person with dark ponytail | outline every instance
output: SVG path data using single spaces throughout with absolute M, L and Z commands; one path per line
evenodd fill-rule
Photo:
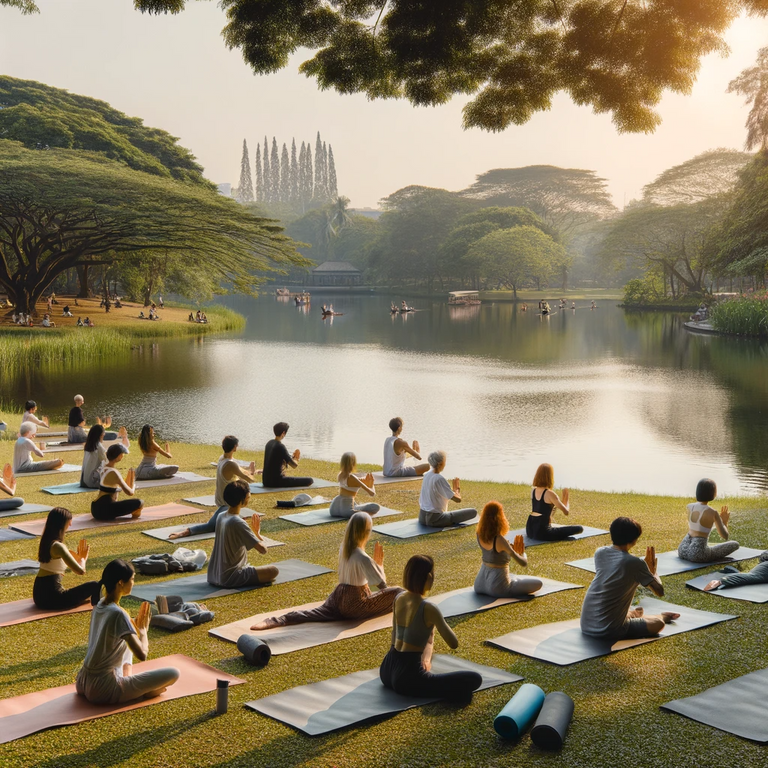
M 157 456 L 161 455 L 168 459 L 172 458 L 167 441 L 163 450 L 155 440 L 154 430 L 151 425 L 145 424 L 142 428 L 138 441 L 139 447 L 142 453 L 142 459 L 136 471 L 136 479 L 141 480 L 154 480 L 170 478 L 176 474 L 180 468 L 176 465 L 157 465 Z
M 107 461 L 107 448 L 104 443 L 106 431 L 103 425 L 95 424 L 90 429 L 85 442 L 80 482 L 80 486 L 89 488 L 98 489 L 101 468 Z M 119 434 L 121 443 L 124 448 L 124 453 L 128 453 L 129 441 L 124 427 L 122 427 Z
M 149 603 L 143 601 L 134 621 L 120 605 L 121 598 L 130 594 L 134 583 L 134 567 L 120 558 L 107 563 L 99 583 L 106 593 L 100 600 L 97 593 L 92 599 L 94 607 L 91 618 L 87 651 L 83 665 L 77 675 L 76 690 L 90 702 L 96 704 L 115 704 L 158 696 L 179 679 L 179 671 L 171 667 L 157 669 L 132 675 L 133 656 L 144 662 L 148 656 L 148 644 L 147 631 L 151 615 Z
M 33 584 L 33 601 L 38 608 L 45 610 L 68 610 L 83 604 L 98 595 L 99 585 L 97 581 L 89 581 L 66 590 L 62 585 L 62 576 L 68 568 L 79 575 L 85 574 L 89 550 L 89 546 L 84 538 L 80 540 L 76 551 L 69 550 L 64 543 L 64 536 L 70 526 L 72 518 L 71 511 L 57 506 L 49 512 L 39 546 L 38 557 L 40 568 Z
M 135 490 L 135 473 L 133 469 L 129 469 L 125 481 L 116 467 L 125 452 L 124 446 L 120 444 L 113 444 L 106 451 L 107 463 L 100 471 L 99 494 L 91 504 L 91 514 L 95 519 L 105 521 L 112 520 L 118 517 L 129 515 L 135 518 L 139 517 L 144 505 L 141 499 L 134 498 L 117 501 L 117 495 L 121 489 L 130 496 L 134 496 Z

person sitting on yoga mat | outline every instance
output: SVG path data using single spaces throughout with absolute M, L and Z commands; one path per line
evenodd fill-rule
M 35 415 L 37 408 L 36 402 L 32 400 L 28 400 L 25 404 L 25 408 L 21 423 L 30 422 L 38 427 L 42 427 L 49 430 L 49 421 L 48 417 L 39 418 Z
M 28 421 L 20 425 L 18 440 L 14 444 L 13 470 L 14 474 L 48 471 L 60 468 L 65 462 L 60 459 L 55 459 L 35 462 L 32 458 L 33 454 L 40 457 L 45 457 L 45 443 L 40 443 L 40 446 L 36 445 L 30 437 L 35 435 L 36 426 Z
M 136 479 L 141 480 L 157 480 L 170 478 L 177 473 L 180 468 L 176 465 L 157 465 L 157 454 L 169 459 L 173 458 L 169 450 L 169 445 L 166 441 L 164 449 L 159 446 L 155 440 L 154 431 L 152 426 L 145 424 L 142 428 L 138 441 L 139 447 L 142 453 L 142 459 L 136 471 Z
M 313 484 L 313 479 L 309 477 L 288 477 L 284 475 L 285 466 L 296 468 L 300 459 L 300 449 L 295 449 L 293 455 L 289 453 L 283 442 L 289 428 L 288 423 L 280 422 L 273 426 L 275 438 L 268 441 L 265 447 L 262 482 L 264 486 L 269 488 L 288 487 L 305 487 Z
M 101 469 L 100 479 L 97 498 L 91 503 L 91 514 L 95 519 L 105 521 L 128 515 L 134 518 L 140 517 L 144 504 L 141 499 L 134 498 L 117 501 L 117 495 L 121 489 L 129 496 L 134 496 L 135 490 L 135 471 L 131 468 L 128 472 L 124 481 L 116 466 L 122 459 L 125 449 L 122 444 L 113 444 L 106 450 L 107 463 Z
M 254 549 L 261 554 L 267 554 L 267 548 L 263 545 L 260 530 L 260 518 L 258 514 L 253 514 L 250 519 L 250 526 L 240 515 L 241 509 L 247 505 L 251 497 L 249 483 L 238 479 L 228 484 L 223 491 L 224 500 L 228 505 L 227 512 L 219 516 L 216 523 L 214 544 L 207 573 L 207 580 L 210 585 L 232 588 L 269 583 L 275 580 L 279 572 L 278 568 L 273 565 L 254 567 L 248 564 L 248 550 Z
M 107 462 L 107 449 L 104 443 L 104 437 L 106 433 L 104 426 L 97 423 L 90 428 L 84 447 L 83 459 L 80 482 L 80 487 L 97 489 L 99 485 L 101 468 Z M 124 453 L 128 453 L 129 442 L 124 426 L 120 431 L 121 443 L 125 449 Z
M 371 472 L 361 478 L 353 474 L 356 466 L 356 457 L 354 453 L 347 452 L 342 455 L 340 465 L 340 472 L 338 476 L 339 488 L 339 493 L 332 501 L 329 509 L 331 517 L 344 518 L 349 518 L 358 511 L 373 515 L 379 512 L 381 506 L 376 503 L 355 504 L 355 498 L 360 488 L 371 497 L 375 496 L 374 480 Z
M 461 495 L 460 482 L 458 478 L 454 478 L 451 484 L 441 473 L 445 467 L 447 459 L 445 452 L 436 450 L 429 455 L 428 460 L 431 469 L 424 474 L 419 501 L 420 508 L 419 521 L 422 525 L 441 528 L 448 527 L 472 519 L 477 516 L 477 510 L 473 508 L 467 508 L 448 512 L 448 501 L 461 502 Z
M 723 589 L 756 584 L 761 584 L 768 583 L 768 550 L 760 554 L 758 564 L 751 569 L 748 573 L 731 573 L 724 575 L 719 579 L 712 580 L 704 587 L 704 591 L 712 591 L 718 589 Z
M 6 463 L 3 470 L 2 476 L 0 479 L 0 490 L 12 497 L 8 499 L 0 498 L 0 512 L 17 509 L 24 505 L 24 499 L 19 497 L 14 496 L 17 483 L 11 465 Z
M 511 546 L 505 537 L 509 530 L 509 525 L 501 504 L 493 500 L 486 504 L 481 512 L 477 530 L 477 539 L 482 555 L 482 564 L 474 583 L 475 593 L 499 597 L 514 597 L 530 594 L 540 590 L 543 584 L 540 579 L 528 577 L 519 577 L 511 574 L 509 570 L 510 559 L 514 559 L 519 565 L 526 567 L 528 563 L 523 537 L 517 534 Z
M 551 519 L 555 506 L 567 516 L 570 512 L 568 504 L 569 500 L 569 489 L 562 489 L 562 499 L 552 490 L 554 486 L 554 475 L 553 468 L 550 464 L 544 463 L 539 466 L 533 479 L 532 498 L 532 511 L 526 523 L 526 532 L 529 538 L 542 541 L 558 541 L 583 532 L 583 527 L 578 525 L 572 526 L 551 525 Z
M 407 591 L 398 596 L 393 611 L 392 644 L 380 667 L 380 680 L 384 686 L 406 696 L 450 698 L 462 700 L 469 698 L 482 683 L 481 674 L 471 671 L 461 671 L 444 674 L 431 674 L 431 661 L 434 645 L 434 633 L 436 629 L 451 649 L 456 649 L 459 644 L 456 635 L 446 622 L 439 608 L 424 598 L 434 583 L 434 563 L 431 557 L 424 555 L 414 555 L 409 560 L 404 570 L 403 583 Z
M 234 436 L 228 435 L 222 441 L 223 454 L 218 460 L 216 472 L 216 485 L 214 498 L 217 508 L 210 519 L 205 523 L 192 525 L 183 530 L 169 534 L 169 539 L 174 539 L 203 534 L 215 533 L 216 523 L 219 516 L 228 510 L 229 506 L 225 501 L 223 495 L 224 488 L 235 479 L 241 479 L 249 483 L 255 481 L 253 476 L 256 472 L 255 463 L 251 462 L 248 472 L 244 471 L 233 457 L 239 445 L 239 440 Z
M 71 524 L 72 516 L 71 512 L 64 508 L 58 507 L 49 511 L 40 541 L 38 555 L 40 567 L 33 585 L 33 601 L 38 608 L 45 610 L 69 610 L 91 600 L 94 594 L 98 595 L 99 583 L 95 581 L 89 581 L 69 589 L 64 589 L 62 585 L 62 576 L 68 568 L 79 575 L 85 575 L 89 550 L 89 546 L 84 538 L 80 540 L 76 551 L 70 551 L 64 543 L 65 534 Z
M 632 518 L 620 517 L 611 522 L 610 531 L 612 546 L 599 547 L 595 553 L 596 574 L 587 591 L 582 605 L 580 623 L 582 633 L 588 636 L 613 641 L 653 637 L 659 634 L 664 625 L 680 617 L 678 613 L 664 612 L 658 616 L 644 616 L 642 608 L 630 608 L 638 585 L 647 586 L 656 596 L 664 596 L 664 590 L 657 573 L 657 560 L 654 547 L 647 547 L 644 560 L 629 553 L 642 534 L 642 526 Z
M 688 531 L 678 548 L 678 556 L 682 559 L 697 563 L 706 563 L 718 561 L 723 559 L 739 548 L 739 542 L 729 540 L 729 532 L 727 527 L 730 517 L 728 506 L 722 506 L 720 514 L 708 504 L 716 498 L 717 493 L 716 482 L 710 479 L 701 479 L 697 485 L 696 492 L 696 502 L 687 505 Z M 714 525 L 724 542 L 710 546 L 707 541 Z
M 380 542 L 375 542 L 373 558 L 364 551 L 371 533 L 372 525 L 370 514 L 356 511 L 349 520 L 339 552 L 338 584 L 322 605 L 313 609 L 302 611 L 292 611 L 279 617 L 270 617 L 251 627 L 252 631 L 310 622 L 321 622 L 354 619 L 366 619 L 389 613 L 395 599 L 402 591 L 401 587 L 387 585 L 383 564 L 383 548 Z M 369 586 L 372 582 L 379 590 L 375 593 L 371 593 Z
M 150 603 L 142 602 L 136 618 L 132 619 L 120 605 L 121 598 L 130 594 L 134 583 L 134 567 L 120 558 L 107 564 L 98 583 L 99 591 L 103 585 L 106 594 L 100 600 L 98 591 L 91 600 L 94 606 L 91 617 L 87 650 L 83 665 L 76 678 L 76 691 L 90 702 L 96 704 L 120 704 L 142 698 L 151 698 L 159 695 L 178 680 L 180 671 L 170 666 L 132 675 L 133 656 L 144 662 L 148 657 L 148 644 L 147 631 L 151 616 Z
M 74 407 L 70 410 L 68 418 L 68 442 L 76 444 L 85 443 L 87 436 L 85 429 L 86 422 L 82 407 L 84 403 L 84 398 L 79 394 L 74 397 Z M 105 440 L 115 440 L 119 435 L 115 432 L 109 431 L 105 433 Z M 104 426 L 111 427 L 111 417 L 107 417 Z
M 399 417 L 395 417 L 388 423 L 393 434 L 385 440 L 383 462 L 383 474 L 387 477 L 416 476 L 423 476 L 429 469 L 429 463 L 423 463 L 416 466 L 405 466 L 406 455 L 410 455 L 421 462 L 421 457 L 419 453 L 420 447 L 418 441 L 414 439 L 412 447 L 406 440 L 401 438 L 403 427 L 403 420 Z

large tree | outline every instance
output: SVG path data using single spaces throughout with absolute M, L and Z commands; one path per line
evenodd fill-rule
M 246 139 L 243 140 L 243 150 L 241 160 L 241 170 L 237 196 L 238 202 L 247 203 L 254 201 L 254 195 L 252 177 L 250 167 L 250 162 Z
M 246 62 L 258 73 L 272 73 L 286 66 L 294 52 L 306 48 L 316 53 L 299 67 L 303 73 L 316 78 L 321 89 L 333 88 L 342 93 L 364 93 L 370 98 L 406 98 L 416 105 L 438 105 L 457 95 L 475 95 L 464 109 L 464 124 L 495 131 L 526 122 L 536 112 L 549 109 L 556 92 L 567 92 L 576 104 L 590 105 L 596 113 L 610 113 L 619 131 L 653 131 L 661 120 L 655 109 L 665 90 L 689 94 L 704 55 L 727 50 L 722 34 L 743 10 L 762 16 L 768 11 L 768 0 L 519 0 L 219 0 L 229 19 L 222 33 L 228 47 L 240 49 Z M 135 7 L 149 13 L 179 13 L 187 0 L 134 0 Z M 34 0 L 0 0 L 0 4 L 36 11 Z
M 746 69 L 736 78 L 729 83 L 728 92 L 737 93 L 745 97 L 745 102 L 751 105 L 746 124 L 747 130 L 745 145 L 746 150 L 759 149 L 765 149 L 768 145 L 768 46 L 759 50 L 756 65 Z

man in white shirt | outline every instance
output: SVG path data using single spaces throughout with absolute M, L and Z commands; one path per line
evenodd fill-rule
M 429 454 L 428 461 L 431 469 L 424 474 L 419 502 L 420 508 L 419 521 L 422 525 L 441 528 L 452 526 L 472 519 L 478 515 L 477 510 L 473 508 L 458 509 L 452 512 L 447 511 L 449 499 L 455 502 L 461 502 L 460 480 L 455 477 L 451 483 L 440 473 L 444 470 L 447 458 L 444 451 L 436 451 Z
M 28 436 L 33 435 L 37 426 L 27 421 L 20 426 L 19 437 L 14 446 L 13 471 L 16 474 L 54 470 L 59 468 L 65 463 L 60 459 L 56 459 L 36 462 L 31 458 L 33 454 L 44 458 L 44 443 L 41 443 L 39 448 Z
M 424 463 L 413 466 L 405 466 L 406 457 L 410 455 L 421 462 L 421 457 L 419 453 L 420 447 L 418 441 L 414 440 L 412 446 L 405 440 L 401 438 L 403 427 L 403 420 L 397 416 L 389 421 L 389 426 L 393 434 L 385 440 L 383 462 L 383 473 L 385 477 L 423 476 L 429 469 L 429 463 Z

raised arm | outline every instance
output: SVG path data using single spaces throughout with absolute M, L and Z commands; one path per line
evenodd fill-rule
M 347 485 L 364 490 L 369 496 L 374 497 L 376 494 L 373 475 L 369 472 L 362 478 L 352 474 L 348 475 Z
M 396 453 L 400 450 L 421 461 L 421 457 L 419 453 L 419 448 L 418 441 L 414 441 L 412 448 L 406 440 L 399 438 L 395 441 L 394 448 Z
M 136 630 L 137 634 L 129 634 L 124 636 L 126 643 L 136 658 L 142 661 L 146 661 L 148 654 L 148 644 L 147 629 L 149 625 L 151 614 L 150 606 L 148 602 L 143 602 L 140 607 L 136 619 L 131 621 Z
M 448 646 L 452 649 L 456 649 L 459 644 L 457 636 L 446 622 L 438 607 L 431 603 L 427 602 L 424 611 L 425 622 L 428 626 L 433 625 L 437 630 Z
M 135 494 L 135 470 L 132 468 L 128 470 L 125 480 L 117 469 L 113 467 L 111 470 L 111 475 L 119 488 L 121 488 L 127 495 L 132 496 Z M 103 480 L 110 476 L 106 471 Z
M 39 426 L 48 427 L 49 425 L 49 421 L 47 417 L 41 420 L 33 414 L 28 414 L 25 420 L 30 421 L 35 424 Z
M 78 551 L 74 552 L 70 551 L 63 542 L 55 541 L 51 547 L 51 555 L 61 558 L 70 570 L 79 575 L 86 574 L 86 564 L 88 556 L 89 548 L 85 540 L 81 540 L 78 546 Z
M 655 547 L 650 546 L 646 548 L 645 562 L 653 578 L 653 580 L 646 586 L 656 595 L 660 597 L 664 595 L 664 589 L 661 581 L 657 574 L 657 558 L 655 552 Z
M 528 563 L 527 555 L 525 549 L 524 539 L 522 535 L 516 535 L 511 546 L 508 540 L 502 536 L 496 537 L 500 551 L 508 552 L 515 561 L 520 565 L 526 567 Z
M 563 489 L 563 497 L 562 501 L 555 491 L 548 489 L 544 495 L 546 503 L 553 504 L 567 516 L 570 511 L 568 504 L 569 502 L 569 489 Z
M 153 450 L 158 454 L 170 459 L 172 458 L 169 448 L 169 444 L 167 441 L 165 444 L 165 449 L 161 448 L 157 442 L 153 440 L 152 445 Z
M 721 537 L 725 540 L 729 540 L 729 533 L 727 525 L 730 519 L 730 515 L 728 506 L 724 504 L 719 514 L 715 509 L 710 508 L 714 515 L 714 523 Z

